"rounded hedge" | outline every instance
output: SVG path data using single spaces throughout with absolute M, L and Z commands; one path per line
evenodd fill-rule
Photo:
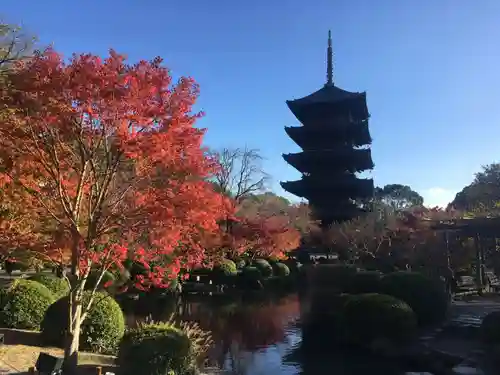
M 485 344 L 490 345 L 496 345 L 500 344 L 500 311 L 494 311 L 485 316 L 482 322 L 480 329 L 480 335 L 481 339 Z
M 236 264 L 232 260 L 226 259 L 224 259 L 218 263 L 214 269 L 215 272 L 221 274 L 225 276 L 235 276 L 238 272 Z
M 150 323 L 127 331 L 124 336 L 119 348 L 117 360 L 121 370 L 121 375 L 152 374 L 168 374 L 172 372 L 180 375 L 190 373 L 196 368 L 195 357 L 192 343 L 187 334 L 169 323 Z
M 352 278 L 356 275 L 358 271 L 357 267 L 351 265 L 333 264 L 327 264 L 323 265 L 316 265 L 311 271 L 311 283 L 313 287 L 323 288 L 328 287 L 335 290 L 339 293 L 343 293 L 347 291 L 351 282 Z
M 252 266 L 248 266 L 243 268 L 238 276 L 239 286 L 243 288 L 250 289 L 262 289 L 262 275 L 256 267 Z
M 285 264 L 280 262 L 277 262 L 274 264 L 273 271 L 275 275 L 275 276 L 284 277 L 288 276 L 290 275 L 290 271 L 289 267 Z
M 371 293 L 376 293 L 380 292 L 380 284 L 382 276 L 382 273 L 377 271 L 360 271 L 350 276 L 350 281 L 345 287 L 345 292 L 352 294 Z
M 98 279 L 102 272 L 98 271 L 91 271 L 87 277 L 85 288 L 87 290 L 93 290 L 95 287 L 97 283 Z M 104 289 L 104 286 L 109 283 L 113 283 L 117 280 L 116 279 L 112 272 L 106 271 L 103 272 L 102 278 L 99 284 L 97 289 Z
M 53 274 L 37 274 L 29 278 L 29 279 L 40 283 L 44 285 L 52 292 L 55 299 L 58 299 L 68 294 L 70 290 L 70 287 L 68 283 L 65 279 L 60 278 Z
M 424 325 L 438 323 L 445 319 L 449 303 L 449 298 L 443 285 L 435 280 L 417 272 L 398 271 L 384 276 L 381 280 L 380 285 L 380 291 L 385 294 L 393 296 L 407 303 L 413 310 L 417 316 L 419 324 Z
M 93 352 L 104 353 L 109 353 L 115 350 L 124 334 L 125 328 L 125 321 L 123 313 L 118 303 L 110 296 L 106 293 L 102 292 L 96 292 L 92 306 L 81 326 L 80 341 L 80 346 L 82 350 L 89 350 Z M 58 300 L 48 308 L 41 325 L 41 335 L 42 339 L 47 345 L 62 346 L 64 343 L 65 334 L 68 326 L 68 297 L 66 296 Z M 87 304 L 92 293 L 86 290 L 83 297 L 83 304 Z
M 0 316 L 0 321 L 2 325 L 10 328 L 39 330 L 46 312 L 55 299 L 51 291 L 44 285 L 36 281 L 30 280 L 16 279 L 2 294 Z
M 257 268 L 260 272 L 263 277 L 269 277 L 273 275 L 273 269 L 269 262 L 267 260 L 263 259 L 257 259 L 253 262 L 253 266 Z
M 417 319 L 415 314 L 409 305 L 391 296 L 374 293 L 367 294 L 351 295 L 342 307 L 342 312 L 341 321 L 343 329 L 343 337 L 349 343 L 365 347 L 369 347 L 376 340 L 382 339 L 397 343 L 400 342 L 405 342 L 411 339 L 415 336 L 417 327 Z

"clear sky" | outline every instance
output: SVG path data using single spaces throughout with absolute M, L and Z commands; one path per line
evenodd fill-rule
M 455 193 L 470 182 L 482 165 L 498 161 L 500 137 L 500 0 L 432 0 L 257 0 L 247 1 L 213 0 L 71 0 L 2 0 L 1 15 L 7 22 L 20 23 L 46 43 L 51 41 L 65 56 L 75 51 L 105 54 L 110 47 L 127 54 L 132 61 L 162 56 L 175 75 L 191 75 L 201 84 L 200 108 L 207 113 L 199 125 L 208 128 L 206 143 L 212 147 L 234 147 L 247 145 L 252 148 L 259 148 L 266 159 L 265 168 L 273 177 L 272 189 L 284 195 L 278 181 L 298 178 L 299 174 L 282 160 L 281 154 L 299 150 L 285 134 L 283 126 L 298 125 L 284 101 L 304 96 L 320 88 L 325 82 L 326 48 L 328 28 L 332 30 L 334 53 L 334 80 L 337 85 L 350 91 L 367 91 L 375 168 L 372 174 L 377 185 L 400 183 L 409 185 L 423 195 L 429 205 L 443 205 L 453 199 Z

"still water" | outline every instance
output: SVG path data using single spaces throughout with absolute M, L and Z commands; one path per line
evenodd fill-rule
M 259 375 L 263 374 L 286 375 L 293 375 L 302 373 L 300 365 L 287 358 L 292 351 L 300 345 L 301 335 L 299 326 L 300 308 L 298 296 L 294 294 L 280 298 L 224 299 L 212 297 L 190 297 L 176 300 L 172 299 L 157 300 L 153 305 L 150 300 L 144 305 L 140 303 L 136 304 L 133 309 L 127 307 L 126 312 L 128 325 L 133 325 L 138 321 L 143 320 L 146 316 L 156 321 L 168 319 L 174 313 L 183 320 L 198 322 L 201 327 L 211 331 L 214 344 L 212 349 L 208 354 L 208 362 L 211 367 L 216 367 L 223 370 L 225 374 L 244 375 Z
M 257 299 L 202 297 L 195 296 L 181 299 L 161 299 L 144 303 L 138 302 L 126 308 L 127 324 L 131 326 L 147 317 L 156 321 L 167 320 L 173 314 L 185 321 L 195 321 L 203 328 L 211 331 L 214 344 L 208 356 L 209 366 L 221 369 L 225 375 L 324 375 L 400 375 L 406 373 L 394 363 L 388 363 L 376 357 L 370 358 L 352 353 L 348 354 L 328 349 L 329 337 L 316 338 L 325 353 L 321 355 L 301 354 L 300 305 L 298 296 L 294 294 L 278 298 L 267 298 L 261 297 Z

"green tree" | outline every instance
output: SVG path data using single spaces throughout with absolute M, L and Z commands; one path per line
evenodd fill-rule
M 475 177 L 472 183 L 464 187 L 455 197 L 450 205 L 456 209 L 469 211 L 479 209 L 489 211 L 498 208 L 498 202 L 500 202 L 500 163 L 493 163 L 482 167 L 482 171 L 475 174 Z
M 416 206 L 422 206 L 424 201 L 423 197 L 419 194 L 406 185 L 396 184 L 387 184 L 383 188 L 377 187 L 375 190 L 375 196 L 378 201 L 385 204 L 395 210 L 398 211 L 404 210 Z

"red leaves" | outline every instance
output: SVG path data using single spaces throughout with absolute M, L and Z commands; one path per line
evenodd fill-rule
M 86 274 L 91 266 L 96 264 L 106 269 L 118 266 L 126 256 L 148 264 L 158 262 L 166 257 L 175 259 L 167 270 L 154 268 L 148 277 L 155 283 L 163 282 L 165 274 L 175 275 L 181 267 L 190 267 L 202 261 L 205 251 L 200 242 L 202 236 L 218 231 L 218 221 L 230 215 L 231 205 L 225 198 L 214 192 L 207 180 L 214 169 L 214 161 L 205 156 L 205 151 L 201 146 L 204 131 L 193 126 L 201 114 L 191 112 L 199 91 L 196 83 L 191 78 L 182 78 L 174 86 L 168 70 L 160 65 L 161 59 L 129 65 L 125 64 L 125 57 L 112 51 L 106 60 L 89 54 L 77 55 L 67 64 L 52 50 L 48 50 L 20 64 L 12 77 L 12 92 L 1 96 L 0 104 L 9 108 L 15 114 L 0 124 L 0 149 L 4 150 L 7 160 L 13 160 L 11 168 L 0 170 L 0 182 L 29 193 L 26 198 L 30 210 L 21 210 L 23 215 L 29 214 L 34 220 L 28 225 L 34 233 L 47 233 L 45 253 L 58 249 L 78 260 L 82 274 Z M 27 234 L 19 230 L 14 232 L 19 244 Z

